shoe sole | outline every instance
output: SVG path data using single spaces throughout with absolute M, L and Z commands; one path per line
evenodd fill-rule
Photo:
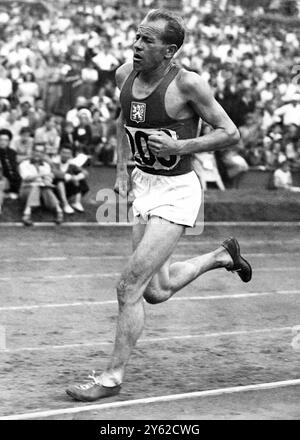
M 90 398 L 79 397 L 74 393 L 71 391 L 67 389 L 66 392 L 70 397 L 77 401 L 90 402 L 96 401 L 98 400 L 107 398 L 112 397 L 120 393 L 121 387 L 115 387 L 115 389 L 110 391 L 109 391 L 107 395 L 105 395 L 105 391 L 103 395 L 96 398 Z

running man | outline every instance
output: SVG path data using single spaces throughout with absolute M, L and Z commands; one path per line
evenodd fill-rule
M 129 141 L 136 166 L 132 174 L 132 188 L 134 196 L 133 211 L 137 220 L 133 227 L 133 253 L 121 275 L 117 287 L 119 311 L 114 348 L 106 370 L 99 376 L 90 376 L 92 380 L 84 384 L 70 386 L 66 393 L 78 401 L 93 401 L 119 393 L 124 376 L 126 365 L 144 326 L 144 299 L 151 304 L 157 304 L 168 300 L 178 291 L 207 271 L 219 268 L 237 272 L 243 282 L 249 282 L 252 275 L 251 265 L 240 255 L 239 244 L 235 238 L 226 239 L 215 251 L 185 261 L 171 264 L 170 258 L 186 227 L 194 227 L 201 202 L 201 191 L 200 184 L 191 165 L 192 153 L 212 151 L 232 146 L 239 141 L 239 132 L 221 106 L 216 102 L 208 85 L 198 74 L 178 68 L 173 62 L 173 57 L 182 45 L 185 33 L 182 19 L 167 11 L 159 9 L 149 12 L 138 28 L 134 45 L 133 63 L 123 64 L 116 72 L 117 85 L 120 89 L 121 114 L 118 125 L 118 159 L 115 191 L 126 197 L 129 187 L 126 160 Z M 206 135 L 197 138 L 197 129 L 200 118 L 212 126 L 213 130 Z

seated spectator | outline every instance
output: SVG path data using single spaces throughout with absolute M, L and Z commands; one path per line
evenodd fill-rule
M 22 127 L 19 136 L 15 137 L 12 142 L 11 147 L 12 148 L 17 152 L 17 162 L 19 163 L 23 160 L 27 159 L 31 156 L 32 150 L 34 143 L 33 134 L 30 128 L 28 127 Z
M 55 116 L 50 114 L 46 117 L 44 125 L 36 130 L 35 135 L 35 143 L 40 144 L 44 144 L 45 146 L 46 155 L 50 158 L 57 155 L 60 143 L 60 137 L 59 133 L 57 129 Z
M 82 152 L 86 154 L 91 154 L 92 141 L 91 118 L 91 112 L 87 109 L 81 109 L 78 113 L 79 125 L 74 128 L 74 139 L 76 150 L 76 152 Z
M 8 188 L 7 190 L 11 199 L 17 199 L 21 181 L 20 176 L 18 171 L 17 156 L 17 152 L 10 147 L 10 143 L 12 139 L 12 134 L 10 130 L 4 129 L 0 129 L 0 160 L 2 168 L 3 176 L 7 179 L 8 183 Z
M 30 226 L 33 224 L 31 216 L 33 208 L 41 206 L 56 212 L 56 223 L 59 224 L 63 221 L 63 213 L 58 200 L 53 190 L 54 189 L 53 180 L 54 176 L 50 165 L 45 159 L 46 154 L 44 145 L 36 144 L 33 149 L 32 154 L 30 159 L 26 159 L 20 163 L 19 170 L 22 180 L 20 191 L 20 198 L 25 205 L 22 219 L 25 226 Z
M 273 175 L 273 183 L 275 188 L 277 189 L 281 189 L 290 191 L 295 192 L 300 192 L 300 187 L 293 186 L 292 177 L 288 161 L 284 160 L 275 171 Z
M 54 183 L 55 183 L 59 197 L 62 203 L 64 212 L 70 214 L 74 213 L 74 209 L 80 212 L 85 212 L 81 202 L 84 195 L 88 192 L 89 188 L 86 180 L 87 178 L 87 171 L 77 164 L 77 159 L 82 159 L 78 156 L 74 160 L 71 148 L 66 145 L 61 148 L 59 156 L 53 159 L 53 170 L 55 177 Z M 86 155 L 83 159 L 87 159 Z M 74 199 L 73 203 L 70 201 Z

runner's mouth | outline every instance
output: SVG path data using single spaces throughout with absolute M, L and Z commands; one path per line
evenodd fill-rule
M 135 61 L 141 61 L 142 59 L 142 57 L 140 55 L 136 54 L 134 54 L 133 59 Z

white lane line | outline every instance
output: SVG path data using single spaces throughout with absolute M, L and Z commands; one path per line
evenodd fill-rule
M 120 240 L 116 241 L 103 241 L 103 237 L 95 238 L 94 236 L 91 242 L 89 237 L 85 237 L 81 242 L 71 242 L 73 241 L 65 242 L 66 241 L 56 242 L 57 241 L 46 242 L 40 241 L 38 246 L 48 247 L 46 248 L 57 247 L 73 246 L 84 247 L 90 247 L 94 246 L 99 247 L 109 247 L 114 248 L 124 246 L 131 246 L 131 241 L 129 240 L 124 242 Z M 267 240 L 269 239 L 261 240 L 257 240 L 249 238 L 249 240 L 238 240 L 240 244 L 244 246 L 251 245 L 263 245 L 267 246 L 272 245 L 281 245 L 285 247 L 289 244 L 300 245 L 300 240 L 294 239 L 296 240 Z M 222 239 L 218 240 L 188 240 L 180 241 L 176 246 L 187 246 L 189 247 L 196 246 L 198 247 L 204 245 L 220 245 Z M 28 246 L 33 247 L 35 243 L 32 241 L 19 241 L 16 243 L 5 243 L 1 242 L 1 248 L 7 247 L 7 248 L 11 249 L 15 247 L 24 247 Z
M 109 403 L 91 404 L 66 408 L 40 411 L 4 416 L 0 417 L 0 420 L 21 420 L 52 417 L 61 415 L 81 413 L 82 412 L 96 411 L 141 405 L 153 404 L 165 402 L 171 402 L 188 399 L 192 399 L 219 396 L 229 394 L 240 393 L 252 391 L 259 391 L 282 388 L 296 386 L 300 385 L 300 379 L 290 379 L 288 380 L 262 383 L 239 386 L 220 388 L 193 392 L 178 394 L 166 395 L 130 400 L 110 402 Z
M 72 256 L 50 257 L 32 257 L 16 259 L 14 258 L 0 258 L 0 263 L 9 263 L 13 264 L 20 263 L 24 263 L 24 261 L 31 262 L 55 262 L 75 260 L 81 261 L 100 260 L 122 260 L 130 258 L 130 254 L 125 255 L 110 255 L 88 256 Z M 244 257 L 257 258 L 279 257 L 286 258 L 287 256 L 296 257 L 300 256 L 300 253 L 294 252 L 296 253 L 283 252 L 281 253 L 243 253 Z M 174 254 L 172 258 L 193 258 L 198 255 L 178 254 Z
M 172 298 L 167 302 L 190 301 L 199 301 L 233 299 L 255 298 L 256 297 L 283 295 L 300 295 L 300 290 L 284 290 L 282 291 L 257 292 L 218 295 L 196 296 L 176 297 Z M 56 303 L 36 304 L 32 305 L 12 306 L 8 306 L 0 307 L 0 312 L 7 311 L 14 311 L 31 310 L 53 308 L 75 307 L 88 306 L 102 306 L 106 305 L 117 304 L 117 300 L 108 300 L 104 301 L 83 301 L 68 303 Z
M 110 273 L 104 273 L 100 274 L 96 273 L 84 274 L 75 274 L 53 275 L 48 275 L 34 276 L 36 277 L 30 276 L 22 276 L 4 277 L 0 277 L 0 282 L 20 281 L 37 281 L 35 282 L 46 280 L 59 280 L 78 279 L 101 278 L 106 278 L 117 277 L 121 274 L 112 272 Z
M 266 328 L 251 330 L 242 330 L 226 332 L 205 333 L 193 335 L 176 335 L 164 337 L 140 339 L 139 343 L 143 344 L 161 342 L 169 341 L 174 340 L 186 340 L 206 338 L 214 338 L 232 336 L 239 336 L 257 334 L 264 334 L 278 332 L 284 332 L 291 331 L 295 326 L 284 327 Z M 92 342 L 76 343 L 72 344 L 56 345 L 46 345 L 33 347 L 7 348 L 0 351 L 0 353 L 11 353 L 34 352 L 57 350 L 75 349 L 77 348 L 92 347 L 112 345 L 114 343 L 111 341 L 105 341 L 101 342 L 97 341 L 90 341 Z
M 95 273 L 77 274 L 51 275 L 29 276 L 20 276 L 4 277 L 0 277 L 0 282 L 25 281 L 31 281 L 36 282 L 46 280 L 62 280 L 75 279 L 106 278 L 114 278 L 119 276 L 122 274 L 119 272 L 113 272 L 109 273 Z M 269 272 L 270 274 L 274 272 L 287 272 L 300 271 L 300 266 L 296 266 L 292 267 L 276 267 L 264 268 L 258 267 L 260 268 L 254 268 L 254 273 L 261 272 Z
M 230 221 L 218 222 L 210 221 L 212 222 L 207 221 L 203 222 L 197 221 L 195 226 L 199 226 L 210 227 L 240 227 L 238 226 L 245 227 L 291 227 L 300 226 L 300 222 L 296 221 Z M 126 227 L 131 228 L 134 224 L 130 222 L 65 222 L 59 225 L 59 229 L 65 227 L 65 228 L 76 227 L 96 228 L 105 227 Z M 49 227 L 54 228 L 58 228 L 55 222 L 35 222 L 34 227 L 37 228 Z M 0 222 L 0 228 L 5 227 L 24 227 L 23 222 Z

